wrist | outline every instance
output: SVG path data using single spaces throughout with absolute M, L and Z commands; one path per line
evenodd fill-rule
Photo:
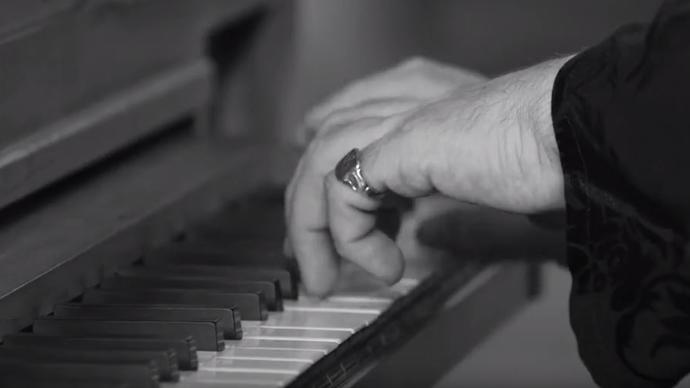
M 545 62 L 526 70 L 525 69 L 527 80 L 525 87 L 531 90 L 525 92 L 530 97 L 524 99 L 526 112 L 526 122 L 522 123 L 533 129 L 535 135 L 548 157 L 549 161 L 555 164 L 560 168 L 560 159 L 554 129 L 551 111 L 553 86 L 557 75 L 561 68 L 571 57 L 566 57 Z
M 516 80 L 516 92 L 518 97 L 514 99 L 521 106 L 515 110 L 519 112 L 517 119 L 518 126 L 528 131 L 533 138 L 537 146 L 537 151 L 533 163 L 538 166 L 537 170 L 541 171 L 544 188 L 544 210 L 561 208 L 564 206 L 563 177 L 559 151 L 554 129 L 551 111 L 552 90 L 557 75 L 562 66 L 571 58 L 566 57 L 548 61 L 518 72 L 512 75 Z

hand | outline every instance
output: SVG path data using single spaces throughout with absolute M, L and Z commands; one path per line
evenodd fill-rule
M 354 126 L 360 121 L 381 119 L 412 110 L 452 92 L 460 87 L 483 82 L 487 79 L 473 71 L 462 69 L 420 57 L 415 57 L 404 61 L 391 69 L 378 73 L 355 82 L 311 110 L 306 116 L 305 121 L 298 135 L 302 143 L 308 143 L 315 138 L 339 129 Z M 286 204 L 292 203 L 296 179 L 294 179 L 286 192 Z M 284 246 L 286 255 L 292 256 L 293 252 L 290 240 L 286 238 Z M 304 163 L 302 160 L 294 176 L 300 175 Z M 333 154 L 334 157 L 350 150 L 344 149 Z
M 556 73 L 565 60 L 558 60 L 484 83 L 460 88 L 439 99 L 399 113 L 373 117 L 365 115 L 315 138 L 304 155 L 290 185 L 286 206 L 289 239 L 302 271 L 304 284 L 308 291 L 322 296 L 329 292 L 337 277 L 338 259 L 343 258 L 352 261 L 379 278 L 392 283 L 399 279 L 403 270 L 402 254 L 395 242 L 376 229 L 374 213 L 382 203 L 353 191 L 336 179 L 332 170 L 339 159 L 353 147 L 362 148 L 361 164 L 366 179 L 374 189 L 414 198 L 437 192 L 459 200 L 513 212 L 530 213 L 563 206 L 563 180 L 550 115 L 550 93 Z
M 297 135 L 301 143 L 306 144 L 319 134 L 366 116 L 378 117 L 391 115 L 415 108 L 430 100 L 438 98 L 464 85 L 474 84 L 485 81 L 484 77 L 475 72 L 454 67 L 427 59 L 418 57 L 409 59 L 392 68 L 354 82 L 312 109 L 306 116 L 304 124 Z

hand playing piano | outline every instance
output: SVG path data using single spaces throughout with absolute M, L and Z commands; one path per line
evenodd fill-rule
M 558 60 L 481 83 L 479 78 L 436 65 L 417 61 L 355 84 L 307 116 L 307 126 L 313 139 L 299 163 L 286 193 L 286 213 L 288 232 L 286 248 L 299 262 L 305 287 L 314 294 L 325 295 L 332 289 L 338 274 L 338 262 L 342 258 L 353 262 L 372 274 L 391 284 L 402 276 L 404 263 L 400 247 L 376 226 L 376 213 L 384 202 L 357 192 L 337 180 L 333 170 L 338 161 L 352 148 L 361 148 L 362 175 L 374 190 L 414 199 L 438 193 L 459 200 L 510 212 L 531 213 L 563 207 L 563 180 L 550 117 L 550 96 L 553 79 L 564 60 Z

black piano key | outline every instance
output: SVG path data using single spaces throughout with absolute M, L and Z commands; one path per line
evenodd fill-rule
M 79 337 L 57 336 L 39 335 L 27 333 L 21 333 L 2 336 L 3 344 L 11 345 L 34 346 L 39 347 L 45 344 L 80 349 L 115 350 L 172 350 L 176 352 L 179 370 L 198 370 L 197 344 L 192 337 L 182 338 L 125 338 L 103 337 Z
M 7 378 L 17 378 L 25 376 L 38 376 L 47 380 L 66 381 L 87 381 L 91 380 L 108 383 L 125 383 L 135 387 L 158 388 L 160 383 L 155 363 L 143 364 L 116 364 L 85 362 L 80 363 L 61 361 L 45 361 L 27 360 L 16 358 L 6 358 L 0 357 L 0 379 Z
M 168 274 L 201 276 L 219 276 L 231 280 L 259 280 L 276 281 L 279 283 L 283 297 L 287 299 L 296 299 L 298 294 L 297 285 L 288 271 L 284 269 L 267 267 L 229 266 L 189 265 L 159 265 L 153 263 L 147 267 L 154 271 L 163 274 Z
M 122 350 L 111 350 L 107 351 L 90 349 L 85 350 L 52 346 L 46 344 L 40 347 L 17 345 L 4 345 L 0 349 L 0 358 L 17 358 L 31 360 L 50 361 L 89 362 L 117 364 L 133 364 L 140 363 L 147 364 L 151 362 L 155 363 L 161 381 L 179 381 L 179 372 L 175 352 L 171 350 L 167 351 L 144 351 Z
M 277 268 L 289 270 L 293 282 L 298 282 L 299 275 L 298 266 L 296 260 L 285 257 L 282 251 L 282 243 L 274 241 L 258 240 L 239 240 L 227 241 L 201 240 L 192 242 L 186 241 L 174 243 L 148 252 L 143 259 L 145 265 L 165 265 L 169 264 L 182 265 L 240 266 Z
M 110 290 L 92 289 L 87 291 L 83 297 L 83 302 L 91 304 L 162 304 L 185 305 L 207 307 L 238 308 L 242 319 L 253 320 L 266 320 L 268 316 L 268 310 L 262 293 L 233 293 L 208 290 L 168 289 L 151 288 L 144 290 L 137 289 L 125 290 Z
M 225 339 L 242 339 L 242 330 L 239 312 L 229 308 L 203 307 L 171 305 L 123 305 L 117 304 L 113 305 L 69 304 L 55 305 L 54 312 L 55 317 L 68 318 L 124 320 L 164 321 L 203 322 L 212 322 L 223 328 Z
M 106 320 L 69 319 L 51 318 L 38 318 L 33 325 L 33 333 L 41 335 L 84 336 L 143 337 L 175 338 L 180 339 L 190 336 L 195 339 L 199 350 L 220 351 L 224 350 L 223 332 L 221 328 L 211 322 L 176 322 L 154 321 L 128 321 Z
M 269 311 L 283 311 L 282 293 L 277 282 L 263 281 L 233 281 L 219 276 L 215 277 L 209 276 L 192 276 L 168 275 L 153 273 L 130 276 L 118 274 L 103 281 L 100 286 L 101 289 L 146 288 L 169 288 L 192 289 L 202 289 L 236 293 L 262 293 Z

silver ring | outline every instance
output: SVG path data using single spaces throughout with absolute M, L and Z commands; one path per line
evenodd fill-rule
M 360 158 L 360 149 L 354 148 L 345 155 L 338 163 L 335 168 L 335 172 L 336 178 L 356 192 L 364 194 L 372 198 L 378 198 L 384 194 L 375 190 L 367 183 L 362 173 Z

